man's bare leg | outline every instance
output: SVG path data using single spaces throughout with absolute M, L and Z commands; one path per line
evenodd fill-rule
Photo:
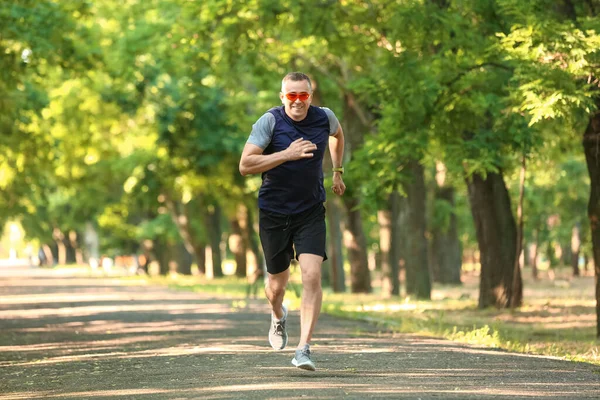
M 313 331 L 321 311 L 322 299 L 321 274 L 321 266 L 323 261 L 323 257 L 312 254 L 300 254 L 299 260 L 302 276 L 302 281 L 303 289 L 301 301 L 301 334 L 300 341 L 298 345 L 298 349 L 302 349 L 306 344 L 310 344 Z
M 282 307 L 283 300 L 285 292 L 285 289 L 289 279 L 290 274 L 289 267 L 286 271 L 276 274 L 268 274 L 268 281 L 265 288 L 265 294 L 271 305 L 273 315 L 278 319 L 282 319 L 284 315 Z

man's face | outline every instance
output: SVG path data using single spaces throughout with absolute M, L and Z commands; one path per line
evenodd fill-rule
M 285 107 L 286 114 L 295 121 L 301 121 L 306 117 L 312 98 L 312 93 L 307 80 L 299 81 L 286 80 L 282 85 L 282 92 L 280 93 L 280 97 Z M 290 100 L 286 95 L 290 95 L 291 96 L 296 95 L 294 100 Z M 306 95 L 307 93 L 309 97 L 303 100 L 301 98 Z

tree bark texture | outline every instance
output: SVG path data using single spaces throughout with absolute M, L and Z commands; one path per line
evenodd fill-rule
M 358 204 L 358 200 L 353 197 L 344 197 L 344 203 L 347 213 L 347 225 L 346 248 L 347 248 L 351 274 L 351 293 L 370 293 L 372 289 L 371 284 L 370 272 L 368 268 L 368 264 L 366 248 L 366 239 L 364 233 L 360 209 L 357 208 Z
M 348 189 L 342 198 L 346 209 L 347 220 L 346 229 L 348 233 L 348 242 L 346 246 L 348 250 L 348 256 L 351 267 L 351 289 L 352 293 L 365 292 L 371 292 L 371 282 L 368 261 L 366 241 L 361 216 L 361 211 L 357 207 L 360 202 L 360 191 L 354 186 L 360 183 L 352 181 L 352 175 L 345 175 L 344 179 Z M 344 101 L 343 108 L 344 119 L 342 122 L 345 139 L 345 161 L 349 155 L 363 144 L 365 135 L 371 131 L 370 122 L 370 117 L 358 102 L 353 93 L 347 90 L 343 94 Z
M 213 273 L 213 277 L 223 277 L 221 249 L 220 250 L 221 241 L 221 207 L 216 202 L 206 208 L 204 220 L 209 239 L 209 244 L 211 248 L 211 252 Z
M 188 253 L 192 255 L 196 261 L 200 273 L 205 274 L 205 255 L 204 246 L 202 243 L 198 243 L 197 237 L 191 224 L 192 218 L 190 214 L 189 204 L 181 204 L 183 203 L 173 201 L 168 195 L 164 194 L 165 199 L 165 203 L 169 211 L 173 221 L 177 227 L 182 241 Z
M 254 214 L 250 208 L 246 208 L 247 212 L 246 216 L 247 218 L 246 229 L 244 234 L 247 238 L 248 247 L 248 251 L 252 254 L 255 261 L 254 270 L 252 274 L 249 278 L 250 283 L 253 283 L 257 280 L 264 277 L 266 273 L 265 268 L 264 256 L 263 255 L 258 238 L 258 226 L 255 222 Z
M 417 161 L 411 161 L 409 166 L 412 178 L 412 182 L 408 183 L 406 188 L 408 211 L 408 227 L 405 262 L 406 274 L 406 291 L 407 295 L 414 295 L 420 299 L 431 299 L 431 278 L 428 251 L 428 241 L 426 235 L 426 190 L 423 166 Z
M 382 270 L 382 293 L 386 296 L 398 296 L 400 293 L 399 270 L 400 256 L 401 252 L 398 246 L 403 244 L 398 242 L 398 236 L 399 232 L 398 219 L 400 203 L 400 196 L 397 191 L 393 191 L 388 198 L 387 209 L 378 211 L 378 219 L 380 230 L 381 272 Z
M 344 267 L 343 269 L 344 259 L 342 249 L 342 238 L 341 219 L 342 211 L 336 198 L 329 200 L 326 205 L 327 209 L 328 234 L 329 246 L 328 260 L 330 265 L 330 282 L 332 289 L 336 293 L 343 293 L 346 289 Z
M 401 210 L 403 202 L 404 200 L 396 189 L 390 195 L 388 203 L 391 215 L 391 236 L 390 240 L 391 244 L 389 257 L 390 261 L 391 287 L 391 294 L 394 296 L 400 296 L 400 268 L 401 260 L 405 243 L 402 239 Z
M 524 152 L 522 156 L 522 163 L 520 172 L 519 189 L 519 195 L 517 207 L 516 243 L 515 257 L 513 271 L 512 293 L 522 292 L 522 287 L 520 258 L 523 246 L 523 210 L 525 187 L 526 165 L 526 156 Z M 516 296 L 512 296 L 510 306 L 514 308 L 521 305 L 522 299 Z
M 228 243 L 230 249 L 234 256 L 236 265 L 235 275 L 238 277 L 246 277 L 247 273 L 247 257 L 246 253 L 247 251 L 246 244 L 244 239 L 241 225 L 237 214 L 230 219 L 231 232 L 229 236 Z
M 600 113 L 596 112 L 590 119 L 584 135 L 583 143 L 590 180 L 590 195 L 588 205 L 588 217 L 590 221 L 593 257 L 595 268 L 595 289 L 596 305 L 597 327 L 597 337 L 600 337 Z M 596 103 L 600 103 L 599 99 Z
M 581 242 L 580 225 L 576 224 L 572 229 L 571 246 L 571 258 L 570 263 L 572 267 L 573 272 L 573 276 L 580 276 L 579 262 Z
M 500 308 L 506 308 L 513 304 L 520 305 L 522 301 L 522 284 L 519 270 L 516 271 L 518 284 L 515 292 L 513 292 L 513 278 L 516 253 L 516 224 L 512 212 L 509 194 L 507 190 L 501 173 L 488 173 L 485 178 L 478 174 L 474 174 L 471 180 L 467 180 L 468 191 L 471 209 L 474 220 L 481 261 L 481 268 L 479 302 L 479 308 L 494 306 Z
M 433 278 L 435 282 L 446 284 L 461 284 L 461 278 L 462 254 L 458 232 L 456 215 L 452 211 L 449 216 L 447 226 L 439 227 L 440 226 L 433 227 L 430 246 L 431 250 L 431 262 Z M 453 211 L 455 202 L 455 191 L 453 187 L 441 187 L 437 186 L 435 192 L 435 201 L 442 201 L 447 202 L 450 206 Z
M 174 252 L 173 257 L 177 265 L 176 267 L 177 273 L 184 275 L 192 275 L 191 269 L 194 257 L 187 249 L 187 248 L 182 241 L 172 248 Z
M 392 227 L 391 212 L 388 208 L 383 210 L 378 210 L 377 217 L 379 228 L 379 243 L 380 255 L 379 260 L 381 267 L 382 290 L 382 295 L 386 297 L 392 296 L 392 276 L 390 260 L 391 238 L 391 225 Z

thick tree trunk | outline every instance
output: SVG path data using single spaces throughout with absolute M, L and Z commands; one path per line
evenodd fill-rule
M 329 241 L 329 249 L 328 258 L 330 265 L 330 282 L 332 289 L 335 293 L 342 293 L 346 291 L 345 276 L 344 268 L 343 267 L 344 261 L 342 249 L 342 240 L 341 217 L 342 211 L 340 208 L 338 200 L 334 198 L 327 202 L 328 237 Z
M 66 264 L 72 264 L 76 263 L 76 248 L 72 246 L 72 242 L 68 239 L 68 233 L 67 235 L 63 241 L 63 244 L 65 248 L 65 254 Z
M 157 261 L 159 266 L 159 274 L 165 276 L 169 274 L 170 270 L 170 262 L 171 258 L 169 245 L 166 239 L 162 238 L 158 238 L 154 240 L 152 248 Z
M 597 327 L 597 337 L 600 337 L 600 112 L 596 112 L 590 119 L 584 135 L 583 143 L 590 180 L 590 195 L 588 205 L 588 216 L 590 221 L 593 257 L 595 268 L 595 289 L 596 305 Z M 600 103 L 599 99 L 596 103 Z
M 455 213 L 451 211 L 445 226 L 433 226 L 432 231 L 430 248 L 432 272 L 434 281 L 445 284 L 461 284 L 461 276 L 462 256 L 460 240 L 458 235 L 457 220 Z M 435 193 L 435 199 L 436 203 L 440 201 L 446 202 L 449 206 L 449 210 L 454 210 L 454 202 L 455 190 L 451 187 L 441 187 L 437 186 Z
M 400 292 L 399 272 L 400 250 L 397 246 L 398 236 L 399 232 L 398 219 L 400 203 L 400 196 L 397 191 L 393 191 L 388 198 L 388 209 L 378 211 L 378 218 L 380 233 L 381 266 L 382 274 L 382 294 L 385 296 L 398 296 Z
M 431 278 L 429 261 L 428 256 L 428 241 L 426 237 L 426 191 L 423 166 L 417 161 L 411 161 L 409 166 L 413 180 L 406 185 L 408 212 L 408 229 L 405 261 L 406 275 L 406 291 L 407 295 L 414 295 L 420 299 L 431 299 Z
M 371 292 L 371 280 L 368 265 L 366 242 L 360 211 L 357 207 L 360 202 L 360 192 L 358 188 L 359 182 L 353 181 L 351 175 L 344 175 L 347 190 L 342 198 L 345 206 L 348 221 L 346 228 L 348 233 L 346 246 L 348 250 L 348 256 L 351 267 L 351 289 L 352 293 L 363 292 Z M 352 92 L 345 90 L 343 94 L 344 101 L 343 106 L 343 113 L 345 117 L 342 123 L 345 136 L 345 154 L 349 155 L 363 144 L 365 134 L 371 131 L 370 122 L 370 116 L 367 112 L 359 103 Z M 351 157 L 345 157 L 346 161 Z
M 391 222 L 390 252 L 389 256 L 390 260 L 391 288 L 391 294 L 394 296 L 400 296 L 400 270 L 401 260 L 405 243 L 402 239 L 401 209 L 403 203 L 406 199 L 402 198 L 397 190 L 395 190 L 390 194 L 389 201 L 389 205 L 391 216 Z
M 173 257 L 177 265 L 176 267 L 177 273 L 184 275 L 192 275 L 191 267 L 194 259 L 194 257 L 187 249 L 187 248 L 183 242 L 180 242 L 179 244 L 173 247 L 174 252 Z
M 50 267 L 54 266 L 55 262 L 55 258 L 53 254 L 52 249 L 47 244 L 43 244 L 45 245 L 42 245 L 42 251 L 44 255 L 45 261 L 45 265 Z
M 517 207 L 516 240 L 515 260 L 514 261 L 513 276 L 512 291 L 513 293 L 522 292 L 521 270 L 521 266 L 520 264 L 523 245 L 523 210 L 525 187 L 526 165 L 526 156 L 523 152 L 522 159 L 522 163 L 520 172 L 519 191 L 519 195 Z M 512 296 L 510 303 L 512 309 L 521 305 L 522 299 L 516 296 Z
M 516 226 L 511 207 L 510 198 L 501 173 L 488 173 L 485 179 L 479 174 L 473 175 L 472 179 L 467 181 L 470 204 L 474 220 L 481 257 L 481 269 L 479 303 L 480 308 L 492 306 L 503 308 L 509 307 L 511 304 L 520 305 L 522 301 L 522 284 L 519 270 L 516 271 L 518 284 L 513 293 L 513 278 L 516 253 Z
M 368 268 L 368 264 L 366 248 L 366 239 L 364 233 L 360 209 L 357 208 L 358 204 L 358 200 L 353 197 L 344 197 L 344 203 L 348 219 L 346 241 L 345 245 L 348 250 L 348 256 L 350 264 L 351 278 L 351 293 L 371 293 L 371 283 L 370 272 Z

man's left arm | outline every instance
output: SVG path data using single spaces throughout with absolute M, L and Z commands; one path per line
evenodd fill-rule
M 339 124 L 338 129 L 335 134 L 329 136 L 329 148 L 333 166 L 334 168 L 338 168 L 342 167 L 343 158 L 344 150 L 344 136 L 341 124 Z M 342 172 L 336 171 L 333 174 L 333 184 L 332 188 L 333 192 L 339 195 L 343 195 L 346 189 L 346 187 L 343 181 Z

